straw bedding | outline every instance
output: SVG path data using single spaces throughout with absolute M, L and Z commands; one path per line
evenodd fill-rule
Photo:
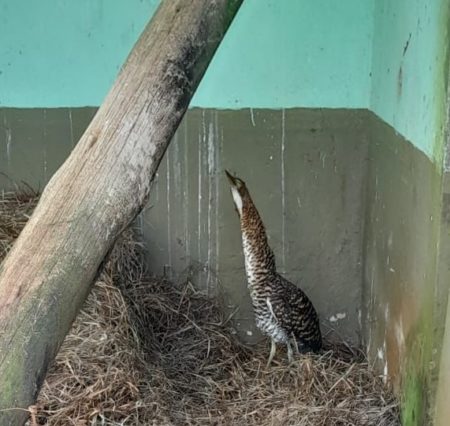
M 265 367 L 268 354 L 267 341 L 251 349 L 238 342 L 230 322 L 222 315 L 219 302 L 200 293 L 188 282 L 178 285 L 149 275 L 142 266 L 143 249 L 129 229 L 118 241 L 49 372 L 36 404 L 30 408 L 30 425 L 311 425 L 398 425 L 398 406 L 393 396 L 359 353 L 341 344 L 319 355 L 299 357 L 291 366 L 287 364 L 285 354 L 280 351 L 269 369 Z M 0 198 L 0 260 L 4 257 L 30 215 L 37 200 L 37 193 L 23 191 L 3 194 Z

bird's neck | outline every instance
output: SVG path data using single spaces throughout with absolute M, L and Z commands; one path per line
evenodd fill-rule
M 245 266 L 247 277 L 249 287 L 256 286 L 266 280 L 270 276 L 276 273 L 275 257 L 268 243 L 264 225 L 258 212 L 250 198 L 243 204 L 242 213 L 240 218 L 243 248 L 245 260 Z

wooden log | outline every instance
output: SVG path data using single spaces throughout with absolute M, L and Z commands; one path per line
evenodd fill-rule
M 34 213 L 0 268 L 0 425 L 21 425 L 28 417 L 27 408 L 34 403 L 46 373 L 88 292 L 102 260 L 122 230 L 130 224 L 146 203 L 155 172 L 166 149 L 210 60 L 243 0 L 164 0 L 131 52 L 118 78 L 95 117 L 67 160 L 49 182 Z

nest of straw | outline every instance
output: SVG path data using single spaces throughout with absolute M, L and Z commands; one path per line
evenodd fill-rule
M 234 330 L 223 315 L 218 302 L 197 291 L 189 282 L 178 285 L 151 276 L 143 269 L 142 248 L 131 231 L 126 231 L 116 245 L 51 367 L 36 404 L 30 408 L 30 425 L 311 425 L 399 425 L 398 406 L 391 392 L 358 353 L 336 347 L 320 355 L 302 356 L 289 366 L 281 354 L 266 368 L 268 349 L 265 344 L 250 349 L 236 340 Z M 37 200 L 37 194 L 23 191 L 19 193 L 3 193 L 0 202 L 0 258 L 4 257 L 28 219 Z

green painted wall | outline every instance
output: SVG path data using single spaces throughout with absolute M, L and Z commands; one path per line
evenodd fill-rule
M 344 2 L 332 0 L 246 0 L 211 65 L 193 101 L 192 106 L 219 108 L 265 107 L 269 108 L 296 107 L 364 107 L 368 105 L 370 86 L 369 78 L 371 54 L 373 0 L 348 0 Z M 96 106 L 100 104 L 115 78 L 119 68 L 159 0 L 0 0 L 0 106 L 27 107 Z
M 302 107 L 360 108 L 368 105 L 370 90 L 370 76 L 371 46 L 373 23 L 373 0 L 348 0 L 344 1 L 328 0 L 245 0 L 231 28 L 213 61 L 193 101 L 194 106 L 221 108 L 279 108 Z
M 23 107 L 46 107 L 99 105 L 112 84 L 119 69 L 146 23 L 158 4 L 158 0 L 13 0 L 0 0 L 0 106 Z
M 370 107 L 373 111 L 431 158 L 439 161 L 441 157 L 445 114 L 447 76 L 448 14 L 449 0 L 375 0 L 375 14 L 372 68 L 372 88 Z

